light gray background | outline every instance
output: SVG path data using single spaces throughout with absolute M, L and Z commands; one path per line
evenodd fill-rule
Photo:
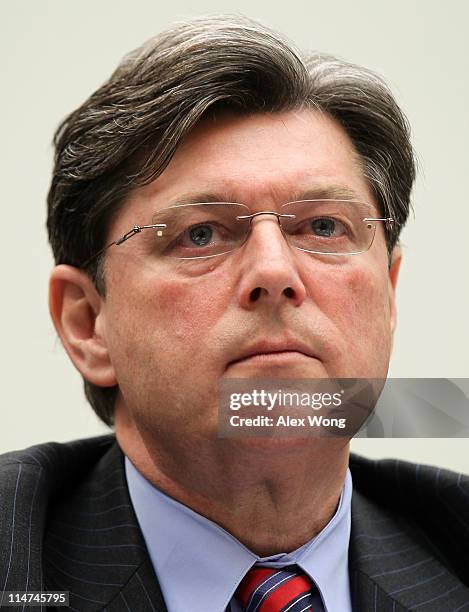
M 467 151 L 469 140 L 468 109 L 469 94 L 468 3 L 460 1 L 325 1 L 288 2 L 199 0 L 196 9 L 188 2 L 82 0 L 78 3 L 63 0 L 3 2 L 0 9 L 2 154 L 1 311 L 1 407 L 0 452 L 48 440 L 63 441 L 105 432 L 83 398 L 81 381 L 57 340 L 47 311 L 47 282 L 52 263 L 45 232 L 45 200 L 50 177 L 52 155 L 51 136 L 60 119 L 77 106 L 108 77 L 122 55 L 179 18 L 210 13 L 241 12 L 283 32 L 301 47 L 326 51 L 372 68 L 385 76 L 410 121 L 421 168 L 414 193 L 415 216 L 403 233 L 404 259 L 398 290 L 399 320 L 391 369 L 393 377 L 469 377 L 468 343 L 469 332 Z M 353 450 L 374 457 L 389 456 L 442 465 L 469 473 L 469 440 L 354 440 Z

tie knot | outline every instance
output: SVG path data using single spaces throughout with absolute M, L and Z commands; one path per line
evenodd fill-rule
M 311 610 L 311 580 L 297 566 L 295 565 L 279 569 L 258 567 L 251 568 L 241 582 L 235 594 L 236 598 L 242 606 L 243 612 L 305 612 Z

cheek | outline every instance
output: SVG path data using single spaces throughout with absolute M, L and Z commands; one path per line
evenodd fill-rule
M 387 272 L 377 268 L 376 264 L 367 266 L 353 260 L 345 263 L 338 262 L 335 266 L 321 262 L 309 275 L 304 277 L 303 281 L 308 288 L 313 301 L 320 305 L 322 310 L 326 311 L 340 327 L 344 330 L 351 326 L 367 327 L 369 320 L 368 313 L 380 312 L 381 316 L 389 310 L 389 302 L 387 276 Z
M 342 329 L 352 328 L 351 330 L 362 331 L 386 324 L 388 316 L 388 300 L 387 285 L 382 278 L 372 271 L 358 267 L 348 270 L 338 281 L 338 288 L 331 306 L 335 313 L 336 320 L 340 322 Z
M 156 322 L 165 326 L 165 334 L 173 337 L 175 341 L 182 339 L 199 338 L 203 339 L 226 309 L 225 289 L 217 285 L 213 278 L 190 278 L 182 280 L 167 280 L 161 283 L 155 296 L 153 309 Z
M 320 291 L 312 289 L 313 300 L 315 293 L 318 306 L 329 321 L 333 330 L 331 335 L 334 339 L 334 358 L 337 364 L 348 364 L 341 369 L 348 372 L 353 376 L 374 377 L 384 376 L 387 370 L 391 346 L 389 299 L 386 273 L 380 275 L 375 269 L 362 266 L 346 266 L 329 271 L 323 278 Z
M 120 345 L 119 353 L 129 359 L 152 360 L 156 354 L 165 355 L 166 359 L 159 361 L 158 370 L 164 362 L 173 365 L 194 359 L 194 355 L 198 353 L 203 360 L 203 348 L 206 344 L 208 335 L 218 319 L 223 315 L 229 302 L 227 278 L 219 280 L 212 275 L 193 277 L 173 276 L 162 274 L 157 276 L 153 274 L 139 280 L 139 283 L 129 287 L 125 295 L 114 300 L 112 308 L 113 329 Z

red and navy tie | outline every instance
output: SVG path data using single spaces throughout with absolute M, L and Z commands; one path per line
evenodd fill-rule
M 240 584 L 235 594 L 236 598 L 242 606 L 243 612 L 303 612 L 312 611 L 311 580 L 296 566 L 290 566 L 280 569 L 253 567 L 246 575 Z

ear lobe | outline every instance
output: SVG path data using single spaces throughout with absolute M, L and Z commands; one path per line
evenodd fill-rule
M 101 320 L 104 316 L 103 305 L 104 300 L 98 293 L 92 281 L 86 273 L 74 267 L 66 265 L 58 265 L 52 272 L 49 285 L 49 309 L 55 327 L 64 347 L 75 366 L 86 380 L 99 386 L 109 387 L 117 384 L 113 367 L 111 363 Z
M 402 257 L 400 246 L 395 246 L 391 255 L 391 262 L 389 270 L 388 289 L 390 312 L 390 320 L 391 334 L 393 334 L 395 329 L 397 320 L 396 295 L 396 289 Z

